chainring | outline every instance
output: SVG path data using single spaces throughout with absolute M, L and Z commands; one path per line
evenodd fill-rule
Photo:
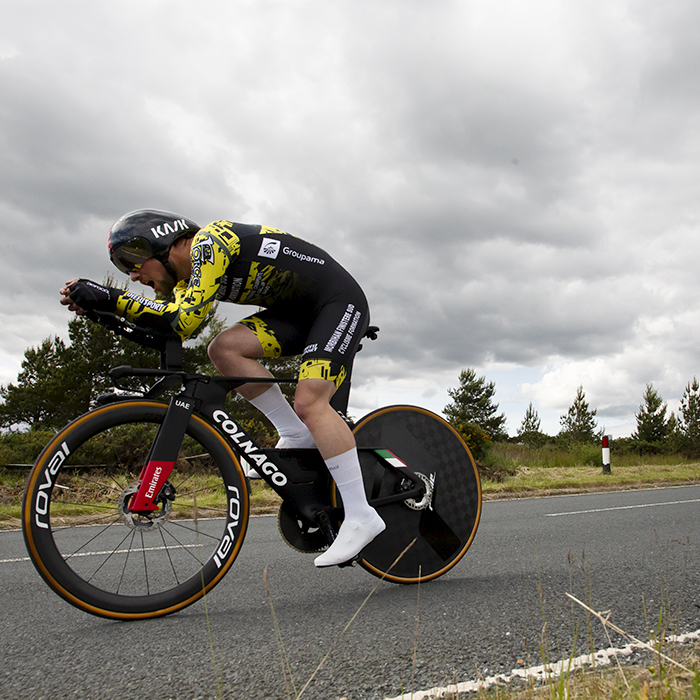
M 284 540 L 291 548 L 304 553 L 317 553 L 326 549 L 329 544 L 322 530 L 316 526 L 309 526 L 300 519 L 294 511 L 293 507 L 283 501 L 278 514 L 278 528 Z

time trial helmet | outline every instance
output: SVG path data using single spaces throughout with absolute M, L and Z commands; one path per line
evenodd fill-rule
M 172 212 L 142 209 L 131 212 L 120 218 L 111 228 L 108 235 L 108 247 L 111 260 L 118 269 L 128 274 L 142 265 L 147 259 L 155 257 L 162 262 L 166 261 L 169 248 L 180 238 L 197 233 L 200 228 L 195 222 Z

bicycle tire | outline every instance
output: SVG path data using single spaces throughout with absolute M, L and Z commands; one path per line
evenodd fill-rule
M 48 585 L 68 602 L 89 613 L 108 618 L 126 620 L 156 617 L 176 612 L 197 601 L 220 581 L 236 558 L 245 537 L 249 514 L 249 498 L 246 479 L 234 452 L 221 433 L 198 414 L 192 414 L 175 467 L 168 481 L 175 490 L 173 500 L 165 499 L 156 519 L 137 519 L 124 508 L 168 406 L 162 402 L 136 399 L 117 402 L 84 414 L 60 431 L 42 452 L 31 471 L 23 499 L 22 522 L 25 541 L 31 560 Z
M 396 583 L 411 584 L 431 580 L 443 575 L 458 563 L 467 551 L 476 534 L 481 514 L 481 488 L 478 470 L 466 443 L 448 422 L 430 411 L 414 406 L 399 405 L 378 409 L 359 421 L 353 431 L 359 448 L 382 448 L 390 451 L 414 472 L 423 476 L 428 484 L 432 484 L 432 493 L 423 504 L 396 502 L 376 508 L 386 524 L 386 529 L 361 552 L 360 565 L 372 574 Z M 360 449 L 360 460 L 368 499 L 398 491 L 401 471 L 386 469 L 374 449 Z

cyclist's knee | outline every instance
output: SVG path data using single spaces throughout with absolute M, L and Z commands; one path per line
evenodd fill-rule
M 251 330 L 239 324 L 235 324 L 218 334 L 210 344 L 207 349 L 208 356 L 217 368 L 222 363 L 238 357 L 255 359 L 261 357 L 263 352 L 260 342 Z
M 327 411 L 330 405 L 330 400 L 334 392 L 335 388 L 333 383 L 322 379 L 305 379 L 300 381 L 295 392 L 294 409 L 304 423 L 311 421 L 320 413 Z
M 224 336 L 223 338 L 223 333 L 219 333 L 210 343 L 207 348 L 207 353 L 210 359 L 217 368 L 223 358 L 231 355 L 231 348 L 230 344 Z

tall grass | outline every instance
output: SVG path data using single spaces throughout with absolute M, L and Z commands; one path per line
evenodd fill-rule
M 575 444 L 566 449 L 550 444 L 538 448 L 504 442 L 493 443 L 490 453 L 485 461 L 487 466 L 491 464 L 505 468 L 516 469 L 521 466 L 536 468 L 598 466 L 602 465 L 602 451 L 600 446 L 587 444 Z M 640 454 L 630 450 L 618 451 L 611 451 L 611 461 L 618 467 L 637 466 L 664 466 L 685 464 L 690 465 L 694 462 L 678 454 Z

